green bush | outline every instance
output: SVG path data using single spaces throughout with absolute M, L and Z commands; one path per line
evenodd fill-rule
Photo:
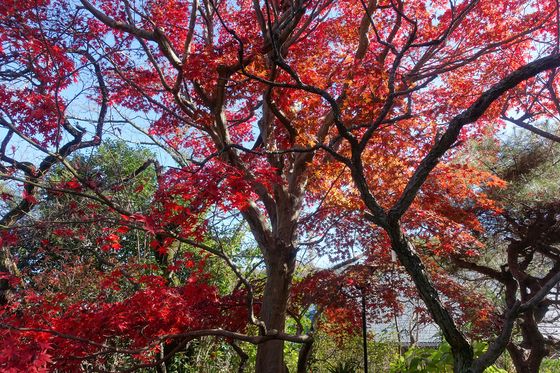
M 560 359 L 554 359 L 546 358 L 548 359 L 544 359 L 541 365 L 540 370 L 541 373 L 556 373 L 560 372 Z
M 451 349 L 449 344 L 444 342 L 436 349 L 412 347 L 390 364 L 390 373 L 453 373 L 453 357 L 451 353 Z M 475 356 L 479 356 L 487 349 L 487 344 L 480 342 L 475 342 L 473 345 Z M 507 373 L 507 371 L 494 366 L 485 369 L 485 373 Z

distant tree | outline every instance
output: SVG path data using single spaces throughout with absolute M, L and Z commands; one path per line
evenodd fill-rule
M 75 260 L 97 258 L 100 268 L 115 254 L 124 258 L 136 256 L 137 260 L 153 256 L 146 234 L 138 231 L 124 231 L 118 243 L 107 239 L 118 230 L 109 227 L 119 225 L 104 205 L 96 205 L 81 196 L 83 189 L 75 177 L 63 167 L 55 166 L 45 181 L 48 186 L 37 196 L 43 201 L 38 207 L 19 221 L 17 253 L 18 266 L 33 271 L 44 271 L 56 268 L 56 262 L 63 263 L 70 261 L 68 255 Z M 145 149 L 128 147 L 123 141 L 108 141 L 89 154 L 76 154 L 67 160 L 78 173 L 79 177 L 92 183 L 97 183 L 97 187 L 114 201 L 137 211 L 148 211 L 156 189 L 155 155 Z

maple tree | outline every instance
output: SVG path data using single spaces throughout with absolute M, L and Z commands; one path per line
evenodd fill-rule
M 455 372 L 479 372 L 490 366 L 505 349 L 515 320 L 539 303 L 560 278 L 555 272 L 531 298 L 509 304 L 488 351 L 477 358 L 457 319 L 464 317 L 485 320 L 489 310 L 479 307 L 477 293 L 468 292 L 439 267 L 436 258 L 473 257 L 481 248 L 476 232 L 483 230 L 476 211 L 498 209 L 484 187 L 501 185 L 503 181 L 455 156 L 461 143 L 495 133 L 505 120 L 553 138 L 537 126 L 558 113 L 558 5 L 556 1 L 348 1 L 344 0 L 248 1 L 87 1 L 45 0 L 41 1 L 5 1 L 0 4 L 0 89 L 2 140 L 0 147 L 1 176 L 22 192 L 1 192 L 5 207 L 2 219 L 1 296 L 3 328 L 27 357 L 18 359 L 41 369 L 49 365 L 49 344 L 55 344 L 70 357 L 103 356 L 122 353 L 136 356 L 139 366 L 159 367 L 191 338 L 210 335 L 257 344 L 256 370 L 260 372 L 284 372 L 283 341 L 302 343 L 300 371 L 305 371 L 313 333 L 285 334 L 286 318 L 298 304 L 291 291 L 299 256 L 306 247 L 337 260 L 351 259 L 353 250 L 362 252 L 364 276 L 393 271 L 391 249 L 396 257 L 451 347 Z M 40 203 L 39 189 L 77 196 L 89 201 L 78 207 L 84 222 L 102 216 L 111 223 L 98 242 L 99 250 L 118 251 L 130 229 L 146 233 L 161 266 L 179 241 L 221 259 L 241 284 L 228 296 L 201 281 L 203 267 L 176 286 L 165 274 L 127 275 L 136 264 L 124 261 L 119 276 L 129 277 L 135 291 L 109 301 L 102 296 L 67 303 L 41 295 L 38 301 L 18 278 L 17 257 L 12 254 L 22 227 L 16 225 Z M 132 179 L 153 166 L 158 183 L 148 212 L 121 203 L 95 178 L 70 163 L 69 155 L 99 145 L 108 137 L 126 137 L 131 129 L 168 154 L 168 166 L 149 160 L 128 176 Z M 219 240 L 206 240 L 214 228 L 240 216 L 247 225 L 264 261 L 264 285 L 252 281 Z M 390 305 L 395 296 L 370 279 L 363 282 Z M 47 177 L 60 164 L 71 176 L 57 184 Z M 313 305 L 329 294 L 329 287 L 313 286 Z M 36 333 L 38 344 L 25 351 L 26 333 Z M 258 328 L 258 336 L 246 334 L 248 323 Z M 77 234 L 73 229 L 60 229 L 60 236 Z M 103 334 L 95 325 L 105 326 L 110 333 Z M 110 289 L 112 285 L 105 281 L 98 286 Z M 341 282 L 330 272 L 331 282 Z M 178 266 L 192 266 L 188 259 Z M 444 293 L 448 308 L 440 300 Z

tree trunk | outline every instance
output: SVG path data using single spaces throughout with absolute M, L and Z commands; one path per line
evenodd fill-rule
M 526 362 L 524 358 L 522 349 L 518 347 L 512 342 L 510 342 L 507 347 L 507 349 L 512 360 L 514 366 L 517 373 L 521 373 L 528 372 L 528 367 Z
M 453 361 L 454 359 L 453 369 L 454 373 L 474 373 L 473 366 L 472 350 L 468 351 L 453 351 Z
M 548 354 L 548 351 L 546 347 L 546 342 L 543 336 L 538 329 L 538 324 L 534 317 L 534 311 L 531 310 L 523 315 L 523 320 L 519 325 L 521 329 L 521 333 L 523 337 L 522 341 L 519 346 L 512 342 L 506 347 L 511 357 L 517 373 L 538 373 L 543 360 Z
M 313 347 L 313 342 L 309 342 L 311 343 L 306 343 L 302 345 L 299 351 L 298 358 L 297 373 L 307 373 L 308 369 L 309 359 L 311 355 Z
M 434 320 L 442 332 L 444 337 L 451 347 L 454 360 L 454 373 L 471 373 L 473 368 L 474 354 L 472 348 L 467 339 L 459 329 L 452 317 L 441 301 L 438 292 L 432 283 L 428 273 L 419 255 L 416 251 L 413 245 L 403 233 L 398 222 L 394 222 L 385 229 L 390 236 L 392 249 L 395 251 L 400 262 L 412 279 L 421 298 L 424 302 Z
M 274 260 L 267 263 L 267 277 L 260 314 L 260 319 L 264 322 L 269 333 L 273 330 L 283 332 L 285 327 L 286 311 L 290 293 L 292 278 L 295 266 L 295 255 L 291 255 L 285 260 Z M 256 369 L 256 373 L 283 373 L 287 372 L 283 354 L 284 342 L 280 340 L 271 340 L 257 346 Z

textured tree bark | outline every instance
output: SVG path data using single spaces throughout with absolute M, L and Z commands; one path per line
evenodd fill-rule
M 464 350 L 457 352 L 453 351 L 453 359 L 454 363 L 453 368 L 454 373 L 480 373 L 473 369 L 473 359 L 472 350 L 469 352 Z
M 474 356 L 472 348 L 465 337 L 457 327 L 449 312 L 444 308 L 437 291 L 432 283 L 420 258 L 412 245 L 403 234 L 398 223 L 393 223 L 388 227 L 387 232 L 389 233 L 393 249 L 396 253 L 398 258 L 409 274 L 415 284 L 420 296 L 426 305 L 434 319 L 441 329 L 446 339 L 451 346 L 455 361 L 454 370 L 456 373 L 463 372 L 469 372 L 473 362 Z
M 287 307 L 292 279 L 295 266 L 295 257 L 290 250 L 283 249 L 283 253 L 288 252 L 288 255 L 279 255 L 267 264 L 267 277 L 260 314 L 260 318 L 265 324 L 268 332 L 275 330 L 284 332 Z M 278 340 L 271 340 L 258 345 L 256 361 L 256 373 L 287 373 L 287 368 L 284 362 L 284 341 Z

